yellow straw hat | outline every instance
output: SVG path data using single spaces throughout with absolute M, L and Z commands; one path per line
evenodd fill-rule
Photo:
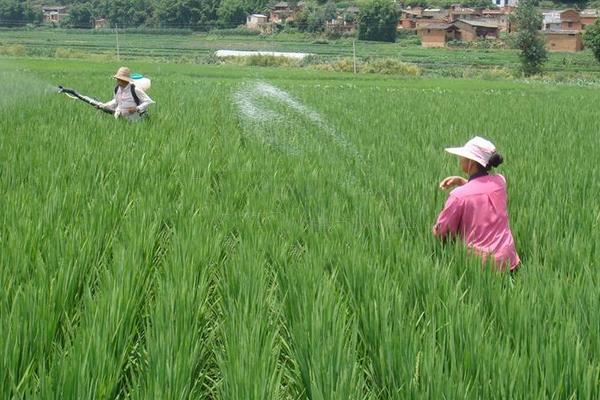
M 130 69 L 126 67 L 120 67 L 117 72 L 113 77 L 113 78 L 124 81 L 131 82 L 132 80 L 130 77 Z

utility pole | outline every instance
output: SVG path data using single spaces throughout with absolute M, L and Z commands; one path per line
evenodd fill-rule
M 355 40 L 353 40 L 353 66 L 354 74 L 358 73 L 357 72 L 356 59 L 356 53 Z
M 120 60 L 120 56 L 119 41 L 118 28 L 117 24 L 115 24 L 116 42 L 116 48 L 117 56 L 117 60 Z

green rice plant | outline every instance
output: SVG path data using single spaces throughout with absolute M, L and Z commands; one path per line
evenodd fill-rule
M 185 229 L 185 221 L 181 231 L 174 233 L 172 240 L 177 243 L 166 257 L 162 271 L 157 271 L 157 286 L 153 300 L 154 306 L 149 312 L 145 333 L 144 367 L 139 378 L 131 390 L 133 398 L 188 398 L 192 396 L 203 396 L 205 386 L 209 384 L 207 376 L 212 342 L 210 321 L 212 304 L 214 295 L 211 288 L 211 277 L 213 273 L 210 254 L 204 254 L 208 247 L 200 248 L 195 245 L 202 232 L 192 228 Z
M 275 298 L 266 269 L 248 265 L 247 260 L 256 259 L 257 254 L 243 246 L 241 233 L 232 232 L 223 238 L 224 262 L 221 279 L 219 283 L 222 300 L 222 318 L 220 344 L 216 356 L 222 380 L 219 384 L 219 397 L 226 399 L 253 398 L 258 399 L 275 399 L 280 397 L 282 374 L 279 359 L 281 345 L 278 326 L 278 310 L 274 306 Z
M 320 266 L 320 262 L 311 262 L 311 259 L 320 259 L 320 255 L 311 257 L 311 251 L 303 243 L 294 243 L 287 248 L 287 261 L 276 270 L 280 289 L 284 298 L 283 303 L 284 316 L 287 323 L 287 332 L 291 354 L 299 372 L 297 393 L 295 397 L 314 399 L 328 399 L 332 398 L 347 399 L 361 399 L 365 397 L 364 384 L 359 366 L 356 348 L 357 331 L 355 323 L 349 317 L 342 296 L 336 290 Z M 295 257 L 300 259 L 294 262 Z
M 96 397 L 103 398 L 119 396 L 126 388 L 128 379 L 127 372 L 130 368 L 140 368 L 128 364 L 135 362 L 137 341 L 141 339 L 141 314 L 146 306 L 148 294 L 151 289 L 156 252 L 155 243 L 160 226 L 143 218 L 137 221 L 141 224 L 133 224 L 125 230 L 129 240 L 117 244 L 111 265 L 100 273 L 97 291 L 88 290 L 84 296 L 85 308 L 79 324 L 70 335 L 70 339 L 64 349 L 57 354 L 54 362 L 45 375 L 41 376 L 39 393 L 42 398 L 83 398 Z
M 208 66 L 122 61 L 153 78 L 152 96 L 157 102 L 146 121 L 130 125 L 49 90 L 62 83 L 104 100 L 112 96 L 114 62 L 10 58 L 0 62 L 0 332 L 0 398 L 364 398 L 368 399 L 495 398 L 600 398 L 600 372 L 598 244 L 600 240 L 599 169 L 595 168 L 600 122 L 594 117 L 600 96 L 591 82 L 580 83 L 504 80 L 427 78 L 372 74 L 348 75 L 304 69 L 255 68 L 225 64 Z M 476 133 L 491 139 L 506 158 L 498 170 L 508 181 L 510 223 L 523 264 L 516 276 L 501 274 L 468 255 L 460 241 L 439 243 L 431 235 L 431 227 L 448 194 L 436 188 L 442 177 L 461 173 L 456 159 L 443 153 L 445 147 L 460 144 Z M 407 62 L 460 69 L 510 65 L 513 54 L 395 48 Z M 157 57 L 172 57 L 167 36 L 154 39 Z M 357 51 L 389 53 L 388 47 L 358 42 Z M 91 35 L 87 46 L 105 46 L 106 35 Z M 197 49 L 189 36 L 171 44 Z M 336 48 L 321 44 L 335 59 L 348 43 Z M 140 50 L 149 36 L 129 35 Z M 13 37 L 35 41 L 35 34 L 18 31 Z M 287 37 L 286 49 L 306 45 Z

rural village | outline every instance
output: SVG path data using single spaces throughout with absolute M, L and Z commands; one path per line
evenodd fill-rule
M 456 41 L 469 42 L 480 40 L 500 40 L 502 33 L 510 33 L 514 31 L 510 18 L 516 6 L 516 0 L 497 0 L 488 8 L 469 8 L 456 4 L 447 9 L 397 6 L 399 18 L 397 26 L 398 32 L 408 32 L 415 33 L 420 37 L 422 47 L 444 47 L 450 42 Z M 600 14 L 598 9 L 566 9 L 562 10 L 543 10 L 543 25 L 540 29 L 545 36 L 547 50 L 561 52 L 576 52 L 584 49 L 582 34 L 587 26 L 593 24 Z M 294 24 L 306 5 L 304 1 L 298 2 L 278 2 L 271 6 L 268 13 L 254 13 L 247 16 L 246 28 L 267 34 L 276 31 L 278 27 Z M 357 17 L 360 10 L 356 5 L 336 10 L 336 17 L 325 21 L 325 31 L 341 34 L 355 34 L 357 27 Z M 43 21 L 48 24 L 58 24 L 70 14 L 67 6 L 43 6 Z M 94 29 L 104 29 L 110 27 L 109 21 L 105 18 L 94 19 Z

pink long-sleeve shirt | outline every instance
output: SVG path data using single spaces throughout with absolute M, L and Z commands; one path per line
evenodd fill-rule
M 450 194 L 443 209 L 439 215 L 435 227 L 437 237 L 443 237 L 457 235 L 477 254 L 482 256 L 484 260 L 491 256 L 495 259 L 497 267 L 503 270 L 509 265 L 511 271 L 516 269 L 520 263 L 520 259 L 516 251 L 513 237 L 509 225 L 507 207 L 506 179 L 501 175 L 486 175 L 472 177 L 466 184 L 453 190 Z

